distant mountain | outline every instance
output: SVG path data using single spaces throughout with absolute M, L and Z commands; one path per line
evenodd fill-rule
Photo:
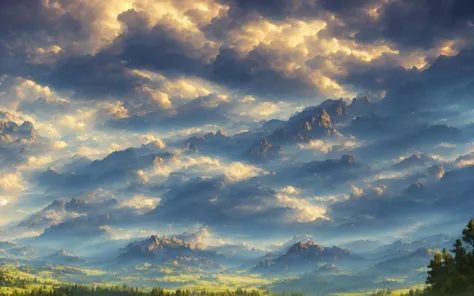
M 29 216 L 17 224 L 14 228 L 24 228 L 41 231 L 45 229 L 59 224 L 64 221 L 77 218 L 82 215 L 95 216 L 109 212 L 109 211 L 118 207 L 118 201 L 114 199 L 105 200 L 100 202 L 72 198 L 72 199 L 66 202 L 62 200 L 56 200 L 41 210 Z
M 5 257 L 28 257 L 37 253 L 35 250 L 27 246 L 23 246 L 19 245 L 16 243 L 8 241 L 0 241 L 0 255 L 2 255 Z
M 9 249 L 13 248 L 17 246 L 16 243 L 8 241 L 0 241 L 0 249 Z
M 284 126 L 276 130 L 267 137 L 269 142 L 275 145 L 281 145 L 289 143 L 302 142 L 306 142 L 312 139 L 318 139 L 330 136 L 342 136 L 333 126 L 336 117 L 344 117 L 344 110 L 340 105 L 330 105 L 334 110 L 335 117 L 331 119 L 331 115 L 327 112 L 326 108 L 319 107 L 311 107 L 306 109 L 300 113 L 290 118 Z
M 96 214 L 98 215 L 86 216 L 83 215 L 76 218 L 69 219 L 45 229 L 43 233 L 37 237 L 31 238 L 32 243 L 44 245 L 45 244 L 57 247 L 62 246 L 68 247 L 79 244 L 92 242 L 92 239 L 98 238 L 102 236 L 108 236 L 110 231 L 108 224 L 113 222 L 110 214 Z
M 259 262 L 256 266 L 252 268 L 252 271 L 265 273 L 274 272 L 290 272 L 313 271 L 317 269 L 320 264 L 325 263 L 329 263 L 347 260 L 354 260 L 359 258 L 351 253 L 353 252 L 348 250 L 336 247 L 327 248 L 317 245 L 314 241 L 309 241 L 304 243 L 302 242 L 297 243 L 290 247 L 286 253 L 275 259 L 269 259 Z
M 203 263 L 210 261 L 215 262 L 227 259 L 224 255 L 214 251 L 202 249 L 199 245 L 175 238 L 161 237 L 154 235 L 149 238 L 144 240 L 133 242 L 126 246 L 121 252 L 118 259 L 127 261 L 129 260 L 136 261 L 149 260 L 168 261 L 181 260 L 205 262 Z
M 74 256 L 70 251 L 63 249 L 62 249 L 44 258 L 48 263 L 67 265 L 86 264 L 87 262 L 85 259 L 77 256 Z
M 48 227 L 59 223 L 67 216 L 67 212 L 65 208 L 65 202 L 63 201 L 57 200 L 52 203 L 43 209 L 38 212 L 31 215 L 18 223 L 15 228 L 21 227 L 25 227 L 29 229 L 43 230 Z
M 443 235 L 438 235 L 436 236 L 430 237 L 427 239 L 423 239 L 415 240 L 411 242 L 407 242 L 400 240 L 398 240 L 388 245 L 383 246 L 372 251 L 370 256 L 374 256 L 382 260 L 387 260 L 398 257 L 405 256 L 418 251 L 421 249 L 438 250 L 445 248 L 449 249 L 452 245 L 453 239 L 449 239 Z
M 356 161 L 353 155 L 344 154 L 338 159 L 329 159 L 322 161 L 312 161 L 295 167 L 286 173 L 298 178 L 299 182 L 307 182 L 308 179 L 315 181 L 315 177 L 325 186 L 330 186 L 333 184 L 347 181 L 353 179 L 360 178 L 371 173 L 371 168 L 364 163 Z M 281 173 L 285 175 L 285 172 Z
M 405 193 L 409 195 L 415 195 L 422 196 L 425 192 L 426 194 L 426 189 L 422 182 L 418 182 L 417 183 L 411 184 L 407 189 L 406 187 Z
M 307 242 L 311 241 L 311 235 L 307 234 L 302 234 L 304 235 L 295 235 L 289 240 L 282 245 L 274 249 L 275 250 L 274 253 L 281 254 L 283 254 L 287 252 L 289 248 L 300 242 Z
M 264 122 L 260 129 L 262 131 L 268 134 L 269 134 L 276 130 L 284 127 L 286 123 L 286 121 L 274 119 L 273 119 L 266 122 Z
M 356 164 L 355 159 L 352 155 L 344 155 L 339 159 L 330 159 L 323 161 L 313 161 L 306 164 L 302 167 L 303 172 L 318 173 L 330 173 L 334 171 L 341 171 L 352 168 L 359 167 L 359 164 Z
M 360 116 L 366 116 L 371 114 L 375 112 L 376 111 L 375 109 L 377 105 L 372 103 L 369 97 L 365 96 L 364 97 L 358 98 L 354 98 L 351 103 L 347 108 L 347 112 L 349 116 L 353 117 Z
M 266 250 L 259 249 L 250 246 L 246 244 L 229 244 L 225 245 L 217 246 L 213 247 L 209 247 L 208 250 L 210 250 L 223 254 L 227 259 L 232 260 L 237 260 L 241 262 L 245 260 L 253 259 L 254 258 L 263 256 L 269 252 Z
M 258 265 L 261 262 L 269 261 L 270 262 L 275 259 L 282 255 L 280 253 L 280 255 L 276 253 L 272 252 L 269 252 L 269 253 L 257 258 L 249 260 L 243 263 L 240 267 L 242 269 L 251 269 Z
M 444 125 L 432 125 L 411 131 L 409 130 L 402 135 L 398 135 L 381 141 L 382 140 L 375 141 L 371 144 L 354 150 L 355 153 L 365 159 L 370 158 L 384 158 L 384 159 L 396 157 L 409 151 L 417 150 L 421 150 L 428 154 L 437 146 L 444 142 L 453 143 L 464 143 L 468 138 L 463 132 L 463 131 L 455 127 Z
M 208 152 L 212 152 L 219 149 L 228 148 L 234 146 L 235 142 L 232 138 L 227 136 L 222 130 L 219 130 L 215 133 L 208 133 L 202 136 L 197 137 L 197 136 L 192 137 L 187 140 L 188 149 L 194 152 L 203 151 Z
M 379 270 L 385 274 L 389 275 L 392 274 L 407 275 L 413 272 L 417 269 L 426 267 L 435 252 L 427 248 L 420 248 L 408 254 L 383 261 L 375 265 L 375 270 Z
M 356 114 L 365 114 L 364 108 L 371 106 L 369 98 L 354 99 L 352 108 L 343 99 L 335 100 L 326 100 L 317 106 L 309 107 L 291 117 L 287 121 L 274 119 L 264 122 L 260 128 L 255 130 L 241 133 L 231 136 L 227 136 L 224 132 L 220 130 L 215 133 L 210 133 L 200 136 L 195 136 L 188 139 L 186 143 L 190 151 L 229 155 L 235 158 L 244 158 L 251 161 L 261 162 L 265 162 L 281 156 L 286 145 L 292 145 L 296 143 L 306 142 L 316 139 L 338 136 L 343 136 L 335 127 L 340 123 L 346 122 L 350 117 L 349 110 L 351 110 Z
M 370 252 L 374 250 L 383 246 L 385 245 L 380 241 L 376 240 L 358 240 L 339 245 L 341 248 L 348 249 L 355 253 L 365 253 Z
M 398 163 L 394 165 L 394 169 L 401 170 L 403 170 L 416 167 L 422 167 L 427 166 L 432 159 L 424 155 L 420 155 L 414 154 L 413 155 L 409 157 L 404 159 Z
M 342 99 L 337 100 L 329 99 L 316 106 L 308 107 L 302 111 L 291 117 L 287 122 L 293 124 L 298 123 L 302 123 L 314 121 L 318 118 L 322 120 L 317 123 L 321 127 L 330 128 L 330 125 L 324 124 L 320 124 L 324 121 L 329 120 L 332 125 L 343 121 L 347 118 L 348 114 L 348 104 Z
M 93 161 L 87 165 L 82 167 L 75 167 L 73 171 L 68 171 L 62 172 L 56 169 L 52 166 L 38 176 L 38 179 L 42 185 L 52 189 L 84 190 L 89 188 L 93 191 L 98 185 L 111 186 L 116 183 L 131 182 L 138 182 L 136 172 L 140 170 L 144 170 L 162 165 L 173 158 L 174 154 L 162 150 L 158 143 L 152 142 L 137 148 L 130 148 L 123 150 L 113 152 L 104 158 Z
M 254 142 L 248 151 L 245 152 L 244 157 L 245 158 L 255 161 L 263 161 L 268 160 L 279 157 L 282 153 L 281 147 L 277 145 L 273 145 L 269 142 L 267 138 L 264 137 L 259 140 Z

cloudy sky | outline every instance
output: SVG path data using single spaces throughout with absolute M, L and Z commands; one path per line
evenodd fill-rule
M 398 237 L 456 229 L 473 213 L 461 211 L 473 205 L 468 194 L 472 189 L 470 165 L 474 164 L 474 131 L 471 121 L 474 110 L 474 6 L 471 0 L 140 0 L 2 0 L 0 6 L 0 224 L 11 237 L 43 235 L 57 231 L 77 234 L 76 224 L 103 238 L 113 239 L 159 232 L 168 233 L 206 229 L 208 240 L 253 240 L 277 241 L 293 235 L 306 233 L 329 240 L 344 236 L 353 238 L 369 236 Z M 101 211 L 48 212 L 35 227 L 27 223 L 21 229 L 15 226 L 57 199 L 68 202 L 73 198 L 103 207 Z M 112 208 L 105 201 L 116 200 Z M 326 102 L 319 108 L 304 109 Z

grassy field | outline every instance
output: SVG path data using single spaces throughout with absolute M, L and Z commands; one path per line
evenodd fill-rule
M 85 284 L 92 284 L 98 286 L 108 286 L 126 284 L 133 287 L 142 287 L 145 291 L 158 286 L 172 292 L 178 288 L 196 291 L 220 292 L 240 288 L 248 290 L 259 290 L 264 291 L 262 287 L 271 285 L 272 281 L 257 274 L 247 274 L 235 272 L 201 273 L 194 270 L 183 269 L 178 266 L 168 266 L 144 264 L 128 271 L 123 270 L 118 273 L 107 272 L 100 270 L 58 265 L 50 265 L 41 269 L 33 269 L 23 268 L 19 270 L 14 266 L 7 265 L 0 267 L 0 271 L 7 276 L 17 279 L 24 279 L 28 281 L 26 288 L 0 287 L 0 294 L 12 294 L 15 290 L 19 292 L 25 292 L 40 288 L 48 290 L 61 285 L 74 283 Z M 370 296 L 374 291 L 362 292 L 332 294 L 334 296 Z M 410 289 L 424 289 L 423 285 L 393 291 L 394 296 L 409 292 Z
M 417 286 L 413 286 L 408 288 L 395 290 L 392 291 L 392 295 L 394 296 L 398 296 L 402 294 L 407 294 L 411 289 L 416 290 L 417 288 L 420 289 L 424 289 L 425 287 L 425 285 L 419 285 Z M 363 292 L 345 293 L 341 293 L 333 294 L 333 296 L 368 296 L 372 295 L 372 294 L 377 291 L 372 291 L 368 292 Z
M 4 295 L 8 295 L 12 294 L 16 291 L 22 293 L 30 291 L 37 289 L 50 290 L 54 287 L 56 287 L 62 284 L 60 281 L 46 277 L 35 275 L 14 269 L 10 267 L 2 267 L 0 270 L 5 276 L 11 277 L 17 279 L 23 280 L 27 280 L 26 288 L 14 287 L 0 287 L 0 294 Z

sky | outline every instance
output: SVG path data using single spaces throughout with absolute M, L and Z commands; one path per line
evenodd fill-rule
M 212 244 L 246 241 L 263 244 L 282 242 L 295 235 L 311 234 L 315 239 L 330 243 L 354 239 L 416 237 L 459 229 L 472 215 L 472 168 L 474 161 L 474 130 L 471 122 L 474 110 L 474 5 L 471 0 L 146 0 L 4 0 L 0 2 L 0 226 L 6 237 L 48 237 L 52 239 L 87 236 L 103 241 L 145 236 L 152 233 L 169 234 L 187 232 L 201 233 Z M 63 211 L 40 211 L 58 199 L 70 205 Z M 92 205 L 85 210 L 73 210 L 80 202 Z

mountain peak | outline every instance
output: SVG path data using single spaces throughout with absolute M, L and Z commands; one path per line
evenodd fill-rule
M 65 206 L 66 210 L 70 211 L 72 210 L 76 210 L 78 209 L 86 203 L 84 200 L 79 200 L 75 198 L 72 198 L 70 201 L 65 204 Z
M 57 255 L 72 255 L 70 251 L 65 249 L 62 249 L 58 251 L 54 254 Z
M 203 250 L 196 244 L 179 239 L 175 237 L 160 237 L 156 235 L 152 235 L 148 239 L 133 242 L 126 246 L 122 251 L 120 258 L 140 259 L 143 258 L 153 258 L 157 259 L 168 258 L 172 259 L 179 258 L 204 258 L 212 260 L 218 260 L 224 258 L 222 254 L 216 252 Z
M 344 163 L 351 164 L 355 163 L 355 161 L 354 156 L 346 154 L 341 156 L 341 161 Z
M 61 200 L 56 200 L 54 201 L 44 209 L 44 211 L 53 210 L 60 210 L 60 211 L 64 210 L 65 206 L 65 202 Z
M 324 249 L 316 244 L 315 242 L 310 240 L 311 241 L 303 242 L 299 242 L 292 246 L 288 251 L 288 253 L 299 252 L 305 252 L 309 250 L 317 250 L 322 252 Z

